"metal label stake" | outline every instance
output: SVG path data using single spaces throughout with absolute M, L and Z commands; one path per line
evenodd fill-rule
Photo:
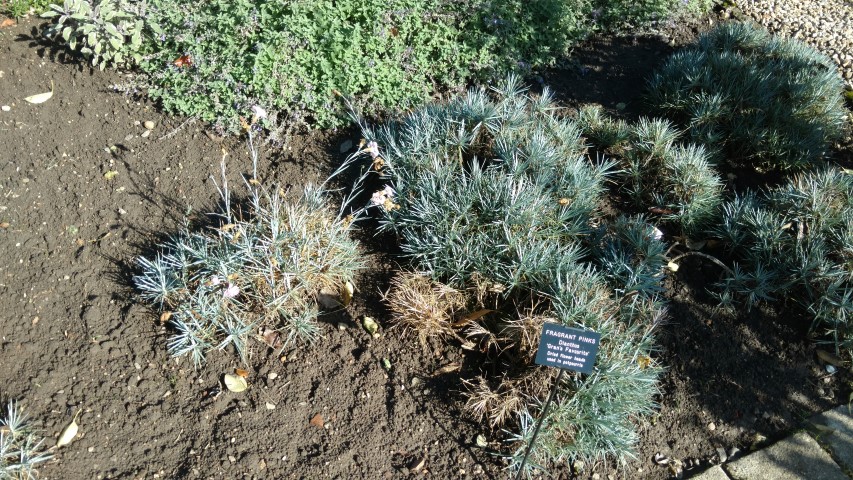
M 560 369 L 539 418 L 516 476 L 515 480 L 520 479 L 529 456 L 532 451 L 544 420 L 547 416 L 548 410 L 556 394 L 563 375 L 566 370 L 576 371 L 585 374 L 591 373 L 594 365 L 601 338 L 599 333 L 570 328 L 556 324 L 546 323 L 543 327 L 535 360 L 536 364 L 553 367 Z

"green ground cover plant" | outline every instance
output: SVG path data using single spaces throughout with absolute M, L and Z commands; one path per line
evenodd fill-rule
M 3 14 L 13 18 L 20 18 L 32 11 L 38 14 L 46 10 L 52 1 L 49 0 L 2 0 L 0 3 L 0 14 Z
M 795 170 L 817 164 L 828 155 L 831 145 L 847 129 L 846 110 L 843 103 L 843 82 L 831 59 L 809 46 L 796 40 L 773 36 L 761 28 L 747 23 L 728 23 L 720 26 L 700 37 L 696 44 L 671 56 L 649 82 L 648 102 L 654 110 L 687 130 L 687 139 L 705 146 L 719 162 L 727 162 L 736 166 L 751 165 L 761 169 Z
M 489 81 L 511 72 L 531 73 L 552 65 L 569 53 L 572 47 L 595 31 L 616 27 L 615 17 L 643 26 L 663 11 L 671 13 L 697 7 L 703 2 L 650 1 L 628 8 L 622 1 L 506 0 L 474 0 L 431 2 L 424 0 L 337 0 L 279 2 L 270 0 L 216 0 L 208 2 L 189 0 L 140 2 L 132 0 L 66 0 L 62 6 L 54 6 L 45 14 L 57 20 L 46 33 L 81 53 L 97 67 L 139 65 L 146 76 L 133 80 L 133 86 L 160 100 L 167 110 L 212 122 L 222 131 L 237 133 L 245 126 L 242 112 L 257 104 L 271 113 L 264 122 L 274 140 L 290 129 L 300 126 L 323 128 L 341 126 L 346 122 L 343 105 L 336 96 L 338 92 L 347 95 L 363 111 L 383 115 L 415 107 L 439 93 L 462 90 L 469 82 Z
M 807 318 L 812 318 L 811 330 L 819 341 L 828 342 L 836 352 L 853 358 L 853 174 L 835 167 L 814 172 L 798 174 L 783 185 L 761 193 L 749 192 L 738 196 L 724 205 L 721 224 L 711 232 L 724 241 L 728 251 L 736 260 L 728 276 L 721 282 L 719 295 L 723 305 L 732 306 L 741 301 L 749 308 L 761 302 L 782 301 L 798 305 Z
M 199 367 L 209 351 L 232 348 L 246 364 L 250 350 L 249 340 L 255 338 L 272 348 L 280 349 L 300 343 L 311 343 L 320 336 L 316 320 L 322 308 L 339 298 L 342 304 L 348 303 L 353 291 L 352 277 L 364 265 L 357 244 L 349 235 L 351 222 L 330 209 L 322 188 L 306 186 L 301 196 L 294 198 L 276 187 L 269 191 L 251 180 L 246 183 L 251 195 L 246 203 L 233 205 L 223 165 L 223 179 L 221 188 L 222 206 L 211 228 L 199 228 L 188 225 L 159 246 L 156 256 L 138 258 L 139 274 L 133 278 L 141 298 L 162 313 L 161 320 L 169 322 L 176 332 L 169 341 L 169 352 L 175 356 L 189 355 Z
M 130 67 L 139 63 L 142 58 L 140 51 L 142 47 L 143 32 L 146 28 L 144 4 L 135 3 L 128 0 L 104 0 L 92 3 L 88 0 L 65 0 L 63 5 L 52 4 L 40 17 L 56 19 L 44 31 L 46 37 L 59 41 L 64 41 L 71 50 L 77 51 L 90 61 L 93 67 L 99 67 L 102 71 L 107 65 L 113 68 Z M 149 23 L 146 27 L 158 30 L 156 26 Z
M 2 410 L 0 417 L 0 480 L 28 480 L 38 478 L 37 466 L 53 457 L 43 447 L 43 439 L 33 427 L 29 417 L 16 402 L 9 402 Z
M 372 193 L 365 210 L 378 212 L 380 230 L 396 233 L 415 273 L 401 274 L 386 297 L 396 322 L 422 339 L 458 339 L 463 347 L 481 351 L 499 373 L 491 376 L 489 366 L 466 382 L 468 412 L 495 427 L 511 429 L 517 450 L 511 455 L 512 468 L 517 470 L 555 372 L 533 365 L 537 340 L 544 321 L 600 332 L 603 339 L 596 370 L 586 377 L 571 373 L 560 385 L 555 407 L 547 416 L 531 462 L 542 470 L 565 462 L 631 458 L 637 438 L 635 418 L 653 412 L 660 366 L 652 359 L 653 331 L 664 315 L 659 295 L 665 249 L 652 226 L 640 217 L 622 218 L 612 224 L 600 220 L 598 209 L 614 164 L 590 160 L 578 125 L 559 116 L 547 88 L 540 97 L 529 95 L 517 77 L 511 77 L 490 92 L 479 88 L 445 103 L 431 103 L 397 120 L 374 128 L 362 123 L 365 145 L 349 162 L 368 161 L 354 191 Z

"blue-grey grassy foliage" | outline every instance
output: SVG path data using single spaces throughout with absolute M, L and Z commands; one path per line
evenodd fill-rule
M 702 36 L 696 44 L 672 55 L 650 80 L 648 100 L 652 108 L 687 129 L 688 139 L 705 146 L 719 159 L 738 165 L 755 165 L 762 168 L 795 169 L 811 165 L 826 157 L 833 141 L 842 134 L 847 124 L 842 94 L 844 85 L 831 59 L 809 46 L 796 40 L 773 36 L 763 29 L 746 23 L 732 23 L 722 25 Z
M 334 213 L 322 189 L 307 187 L 297 200 L 288 199 L 277 187 L 271 192 L 249 183 L 251 195 L 245 212 L 233 209 L 227 185 L 222 188 L 223 208 L 217 215 L 220 224 L 215 228 L 195 229 L 188 225 L 160 246 L 157 256 L 138 259 L 140 271 L 134 281 L 142 299 L 164 312 L 176 331 L 169 341 L 169 352 L 176 356 L 190 355 L 198 367 L 210 350 L 224 350 L 231 345 L 245 362 L 248 354 L 248 340 L 261 331 L 269 344 L 290 345 L 297 341 L 313 342 L 320 334 L 315 320 L 319 313 L 318 300 L 321 290 L 336 295 L 363 265 L 357 243 L 350 238 L 351 221 Z
M 43 447 L 43 439 L 33 427 L 28 416 L 19 405 L 14 402 L 9 402 L 0 416 L 0 479 L 19 480 L 29 480 L 38 478 L 37 466 L 53 457 Z
M 468 382 L 468 406 L 474 416 L 511 428 L 517 449 L 511 456 L 512 466 L 517 469 L 552 378 L 547 370 L 531 365 L 537 337 L 545 320 L 600 332 L 603 338 L 595 372 L 586 377 L 566 375 L 533 453 L 532 464 L 544 469 L 575 459 L 591 461 L 608 456 L 621 460 L 631 457 L 637 438 L 635 419 L 653 410 L 660 367 L 649 357 L 653 348 L 652 330 L 663 314 L 657 295 L 663 246 L 652 236 L 652 227 L 640 218 L 622 219 L 611 228 L 598 225 L 596 213 L 614 164 L 589 159 L 577 124 L 560 117 L 547 89 L 538 97 L 529 94 L 513 76 L 489 93 L 479 88 L 444 104 L 431 104 L 377 128 L 362 125 L 367 144 L 351 161 L 366 158 L 372 162 L 355 187 L 375 191 L 368 208 L 378 211 L 381 230 L 396 232 L 413 267 L 431 278 L 434 286 L 413 288 L 407 279 L 395 283 L 407 289 L 405 294 L 388 294 L 396 320 L 425 337 L 457 337 L 491 352 L 502 352 L 512 374 L 497 379 L 485 377 Z M 457 302 L 443 313 L 423 306 L 451 288 L 470 293 L 472 309 L 494 304 L 499 312 L 453 325 L 460 308 Z M 430 312 L 430 322 L 422 321 L 411 312 Z
M 732 274 L 722 282 L 720 297 L 725 306 L 742 299 L 749 307 L 761 302 L 780 300 L 796 302 L 803 307 L 812 321 L 811 328 L 817 337 L 830 343 L 837 352 L 853 357 L 853 175 L 843 170 L 829 168 L 815 172 L 799 174 L 781 186 L 760 194 L 752 192 L 738 196 L 724 205 L 722 222 L 713 232 L 724 240 L 731 254 L 737 259 Z
M 608 117 L 599 106 L 586 106 L 581 109 L 578 118 L 578 123 L 594 146 L 619 162 L 619 171 L 615 176 L 616 184 L 638 210 L 645 211 L 665 222 L 674 225 L 680 235 L 689 237 L 699 235 L 709 224 L 717 219 L 722 201 L 722 182 L 712 165 L 706 149 L 701 145 L 681 143 L 683 139 L 682 133 L 666 120 L 641 118 L 634 124 Z

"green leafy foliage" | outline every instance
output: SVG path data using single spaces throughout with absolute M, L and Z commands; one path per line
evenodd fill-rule
M 796 301 L 813 321 L 811 328 L 819 337 L 833 345 L 837 352 L 845 352 L 853 358 L 853 176 L 842 170 L 831 168 L 812 173 L 797 175 L 784 185 L 759 195 L 751 192 L 737 197 L 724 205 L 723 220 L 713 232 L 724 240 L 730 252 L 737 260 L 731 275 L 722 282 L 720 297 L 724 305 L 732 305 L 741 298 L 749 308 L 758 303 L 785 299 Z
M 298 0 L 291 2 L 264 0 L 218 0 L 207 2 L 154 0 L 152 14 L 165 31 L 142 67 L 150 75 L 151 95 L 161 100 L 167 109 L 214 122 L 224 130 L 235 131 L 240 128 L 240 117 L 252 105 L 261 105 L 271 114 L 266 126 L 275 129 L 276 125 L 312 122 L 314 126 L 327 127 L 341 124 L 341 103 L 335 99 L 335 91 L 354 96 L 359 107 L 368 110 L 398 109 L 420 102 L 439 86 L 459 85 L 468 74 L 474 58 L 474 49 L 458 41 L 459 33 L 448 18 L 457 19 L 456 5 L 421 0 L 365 1 Z M 176 67 L 172 62 L 185 55 L 191 63 Z
M 733 23 L 723 25 L 702 36 L 694 46 L 672 55 L 650 81 L 648 99 L 653 108 L 687 129 L 688 139 L 703 145 L 719 159 L 738 165 L 754 165 L 762 168 L 795 169 L 815 164 L 826 156 L 833 140 L 839 137 L 847 127 L 846 116 L 842 95 L 843 83 L 831 59 L 799 41 L 772 36 L 766 30 L 744 23 Z
M 637 209 L 675 226 L 680 236 L 700 236 L 710 222 L 716 221 L 722 201 L 722 180 L 711 165 L 710 156 L 703 146 L 694 144 L 681 144 L 682 134 L 667 120 L 642 118 L 630 125 L 623 121 L 607 117 L 599 106 L 586 106 L 581 109 L 578 120 L 585 134 L 600 151 L 619 161 L 620 170 L 615 183 Z
M 50 0 L 2 0 L 0 3 L 0 14 L 4 14 L 14 18 L 18 18 L 22 17 L 31 11 L 38 13 L 43 12 L 50 4 Z
M 484 374 L 465 382 L 468 409 L 474 417 L 486 420 L 493 426 L 512 426 L 518 449 L 511 454 L 513 468 L 518 467 L 547 393 L 551 371 L 533 365 L 537 339 L 545 321 L 600 332 L 603 338 L 595 372 L 585 378 L 570 374 L 562 384 L 555 407 L 548 415 L 531 461 L 542 469 L 570 459 L 593 461 L 608 457 L 624 460 L 632 455 L 637 438 L 636 426 L 630 419 L 653 411 L 660 367 L 651 359 L 652 332 L 663 314 L 659 297 L 664 245 L 653 236 L 654 228 L 641 218 L 623 218 L 612 224 L 602 224 L 597 213 L 613 163 L 590 161 L 577 124 L 559 116 L 547 87 L 541 96 L 530 96 L 514 76 L 488 92 L 479 88 L 443 104 L 432 103 L 378 128 L 361 125 L 366 144 L 349 162 L 369 161 L 367 172 L 358 180 L 349 204 L 362 192 L 372 194 L 365 210 L 378 212 L 380 229 L 397 233 L 403 254 L 432 282 L 406 276 L 396 281 L 388 299 L 396 321 L 424 339 L 460 339 L 470 348 L 488 353 L 485 360 L 499 375 Z M 457 317 L 466 308 L 480 311 L 481 315 Z
M 33 427 L 27 414 L 14 402 L 9 402 L 0 415 L 0 479 L 31 479 L 38 478 L 37 466 L 53 457 L 43 447 L 43 439 Z
M 421 104 L 439 92 L 459 90 L 471 81 L 487 81 L 513 71 L 527 73 L 554 63 L 601 25 L 594 18 L 591 1 L 568 2 L 563 0 L 470 0 L 450 1 L 406 0 L 296 0 L 289 2 L 266 0 L 216 0 L 205 2 L 186 0 L 151 0 L 150 20 L 163 28 L 163 34 L 153 40 L 141 68 L 148 74 L 149 94 L 161 100 L 166 109 L 213 122 L 223 131 L 238 132 L 248 107 L 260 104 L 271 114 L 264 124 L 277 138 L 284 129 L 300 124 L 323 128 L 341 125 L 345 119 L 343 103 L 336 96 L 336 91 L 348 96 L 359 111 L 378 115 L 398 113 Z
M 593 17 L 608 29 L 629 29 L 642 27 L 680 15 L 699 15 L 709 12 L 714 4 L 713 0 L 593 0 Z
M 249 352 L 249 339 L 259 332 L 268 346 L 280 349 L 298 342 L 313 342 L 319 335 L 316 321 L 323 297 L 334 299 L 363 265 L 357 245 L 349 236 L 351 223 L 347 219 L 336 217 L 328 207 L 322 190 L 308 187 L 297 200 L 287 200 L 277 188 L 271 195 L 260 187 L 252 187 L 248 212 L 233 212 L 230 207 L 230 196 L 226 185 L 222 188 L 223 206 L 218 227 L 194 231 L 188 226 L 158 247 L 160 251 L 154 258 L 139 258 L 140 273 L 133 278 L 142 299 L 151 303 L 162 311 L 177 333 L 169 340 L 169 352 L 175 356 L 190 355 L 197 367 L 203 362 L 208 351 L 232 347 L 246 363 Z
M 71 50 L 78 51 L 86 58 L 90 60 L 93 67 L 99 67 L 102 71 L 107 65 L 114 68 L 134 66 L 142 60 L 141 52 L 145 23 L 143 19 L 144 13 L 139 5 L 123 0 L 65 0 L 62 6 L 51 4 L 48 10 L 41 15 L 44 18 L 54 18 L 55 22 L 48 26 L 44 33 L 49 38 L 63 41 Z

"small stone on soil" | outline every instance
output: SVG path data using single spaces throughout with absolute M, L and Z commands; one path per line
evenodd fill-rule
M 144 122 L 143 123 L 144 128 L 148 130 L 152 130 L 155 128 L 155 124 L 154 122 L 149 120 Z
M 7 105 L 3 105 L 0 109 L 1 110 L 5 112 L 7 112 L 11 110 L 11 107 Z
M 711 422 L 712 423 L 709 423 L 707 427 L 710 431 L 714 431 L 716 430 L 716 426 L 715 423 Z

